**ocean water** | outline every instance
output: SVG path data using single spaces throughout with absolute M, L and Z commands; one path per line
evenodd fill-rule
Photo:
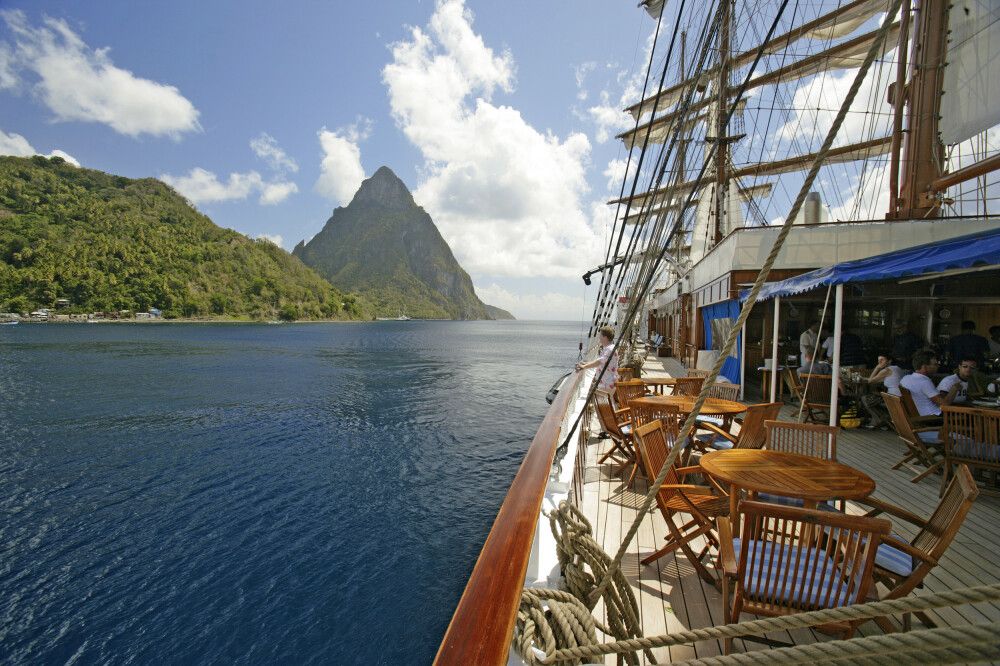
M 324 663 L 419 664 L 431 661 L 490 525 L 545 410 L 544 393 L 575 359 L 580 325 L 543 322 L 412 322 L 350 324 L 236 325 L 206 324 L 30 325 L 0 327 L 0 662 L 102 664 Z

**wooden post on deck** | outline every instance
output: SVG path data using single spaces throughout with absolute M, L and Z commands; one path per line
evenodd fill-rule
M 843 284 L 837 284 L 835 288 L 835 305 L 833 338 L 834 336 L 832 367 L 829 425 L 836 427 L 839 423 L 837 411 L 839 395 L 841 356 L 841 338 L 843 326 Z
M 779 346 L 778 341 L 778 336 L 780 313 L 780 296 L 775 296 L 774 301 L 772 340 L 772 361 L 770 391 L 770 402 L 776 402 L 777 394 L 777 381 L 779 373 L 778 366 L 778 350 Z

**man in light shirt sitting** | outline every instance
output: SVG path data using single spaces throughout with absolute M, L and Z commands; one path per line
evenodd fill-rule
M 915 353 L 912 358 L 914 372 L 902 378 L 900 386 L 910 391 L 914 403 L 920 416 L 941 416 L 941 407 L 952 404 L 959 389 L 958 383 L 951 387 L 947 393 L 941 393 L 929 376 L 937 370 L 939 362 L 936 356 L 933 352 L 921 350 Z
M 968 402 L 970 389 L 969 388 L 970 381 L 975 385 L 975 372 L 977 368 L 977 364 L 975 359 L 971 357 L 967 357 L 960 361 L 955 373 L 948 376 L 941 380 L 937 387 L 938 391 L 943 394 L 948 394 L 954 386 L 959 386 L 953 401 L 954 404 L 960 404 Z M 973 390 L 973 396 L 981 395 L 983 390 Z

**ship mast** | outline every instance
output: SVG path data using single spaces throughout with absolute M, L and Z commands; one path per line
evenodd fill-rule
M 933 186 L 942 174 L 945 162 L 944 146 L 939 135 L 939 121 L 946 48 L 948 0 L 923 0 L 920 4 L 912 49 L 911 78 L 905 94 L 895 90 L 894 100 L 897 105 L 908 104 L 907 129 L 896 208 L 888 212 L 887 217 L 892 219 L 935 218 L 939 216 L 941 203 Z
M 730 35 L 732 23 L 732 0 L 723 0 L 719 44 L 719 64 L 716 90 L 717 94 L 715 113 L 715 138 L 716 145 L 715 158 L 715 201 L 714 244 L 720 242 L 723 236 L 724 227 L 723 218 L 727 210 L 729 149 L 727 131 L 727 115 L 724 110 L 728 105 L 730 69 Z

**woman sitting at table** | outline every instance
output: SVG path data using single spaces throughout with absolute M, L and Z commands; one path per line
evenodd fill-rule
M 892 359 L 890 352 L 883 352 L 879 354 L 877 364 L 865 381 L 873 388 L 881 383 L 889 394 L 900 396 L 899 385 L 906 372 L 901 365 Z M 861 395 L 861 403 L 869 415 L 869 420 L 865 427 L 871 429 L 888 427 L 892 421 L 879 391 L 876 389 L 871 392 Z

